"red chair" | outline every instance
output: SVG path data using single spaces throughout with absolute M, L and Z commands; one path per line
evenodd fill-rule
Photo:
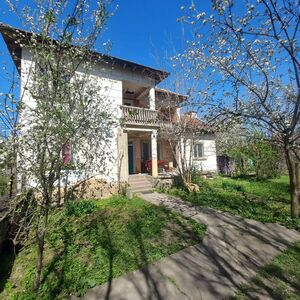
M 151 173 L 152 167 L 152 160 L 147 160 L 145 164 L 146 169 L 148 173 Z M 158 167 L 164 166 L 164 162 L 165 163 L 163 160 L 158 160 L 157 163 Z

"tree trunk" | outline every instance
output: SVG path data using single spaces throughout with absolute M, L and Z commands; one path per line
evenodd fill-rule
M 299 172 L 299 165 L 294 163 L 292 159 L 290 150 L 287 148 L 286 150 L 285 148 L 286 156 L 287 168 L 288 168 L 290 184 L 291 207 L 291 217 L 294 218 L 298 218 L 299 214 L 299 194 L 300 196 L 299 189 L 299 180 L 298 176 Z
M 299 214 L 299 209 L 300 191 L 300 164 L 298 163 L 296 163 L 295 166 L 295 178 L 296 184 L 295 188 L 294 201 L 294 210 L 296 211 L 295 216 L 295 218 L 297 218 Z
M 44 253 L 45 235 L 45 230 L 44 228 L 39 231 L 38 231 L 36 235 L 37 245 L 37 260 L 36 273 L 34 286 L 34 290 L 38 290 L 40 286 L 42 269 L 43 269 L 43 257 Z
M 48 206 L 48 201 L 45 202 L 47 203 L 45 208 L 41 207 L 40 212 L 41 216 L 43 219 L 42 224 L 38 224 L 41 222 L 38 222 L 36 235 L 37 247 L 37 254 L 36 269 L 35 280 L 33 290 L 38 290 L 40 286 L 41 280 L 41 276 L 43 268 L 44 249 L 45 247 L 45 236 L 47 227 L 48 219 L 48 209 L 47 204 Z
M 13 169 L 11 166 L 10 170 L 9 183 L 9 199 L 12 199 L 13 198 L 14 190 L 15 178 L 15 174 Z
M 61 171 L 59 168 L 58 175 L 58 204 L 59 206 L 62 205 L 61 189 Z

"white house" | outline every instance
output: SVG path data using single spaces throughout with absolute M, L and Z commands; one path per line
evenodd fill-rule
M 186 129 L 188 138 L 190 135 L 190 138 L 186 140 L 185 159 L 191 167 L 203 173 L 215 173 L 217 170 L 216 147 L 215 139 L 216 140 L 214 131 L 197 117 L 197 113 L 193 111 L 189 111 L 181 116 L 181 121 Z M 189 133 L 188 131 L 193 131 Z
M 216 146 L 215 141 L 215 135 L 211 133 L 206 133 L 208 134 L 204 134 L 194 141 L 192 160 L 192 165 L 193 163 L 194 168 L 204 173 L 212 172 L 213 173 L 217 172 Z
M 167 172 L 177 167 L 168 141 L 162 136 L 160 131 L 164 116 L 164 112 L 168 102 L 168 112 L 171 112 L 171 121 L 176 122 L 180 115 L 180 102 L 185 101 L 185 96 L 163 90 L 157 87 L 170 73 L 111 56 L 102 55 L 99 61 L 92 71 L 91 80 L 102 86 L 101 93 L 107 100 L 107 106 L 114 113 L 116 117 L 123 120 L 118 127 L 113 130 L 111 142 L 109 149 L 112 160 L 109 164 L 109 172 L 105 175 L 108 182 L 115 182 L 119 179 L 124 182 L 130 181 L 131 175 L 149 173 L 153 177 L 158 177 L 161 170 Z M 23 100 L 27 106 L 34 106 L 34 101 L 24 88 L 28 80 L 28 71 L 32 64 L 31 52 L 24 46 L 17 44 L 14 37 L 17 32 L 24 32 L 2 24 L 0 30 L 14 61 L 21 75 L 21 94 L 25 93 Z M 203 171 L 217 171 L 215 141 L 213 135 L 203 135 L 197 142 L 193 150 L 193 159 L 194 165 Z M 169 102 L 171 104 L 174 97 L 174 105 L 170 108 Z

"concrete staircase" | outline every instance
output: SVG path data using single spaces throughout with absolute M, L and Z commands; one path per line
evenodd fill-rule
M 151 191 L 153 187 L 152 183 L 152 179 L 150 175 L 140 174 L 136 174 L 138 175 L 130 175 L 129 178 L 128 182 L 129 184 L 129 189 L 131 193 L 139 193 Z

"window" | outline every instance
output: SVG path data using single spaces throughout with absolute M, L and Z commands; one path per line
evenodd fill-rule
M 71 156 L 71 145 L 68 141 L 67 143 L 65 143 L 62 150 L 63 162 L 64 165 L 69 165 L 71 162 L 72 161 Z
M 199 144 L 195 144 L 194 147 L 194 158 L 202 158 L 204 156 L 204 152 L 203 145 L 202 143 L 197 143 Z

